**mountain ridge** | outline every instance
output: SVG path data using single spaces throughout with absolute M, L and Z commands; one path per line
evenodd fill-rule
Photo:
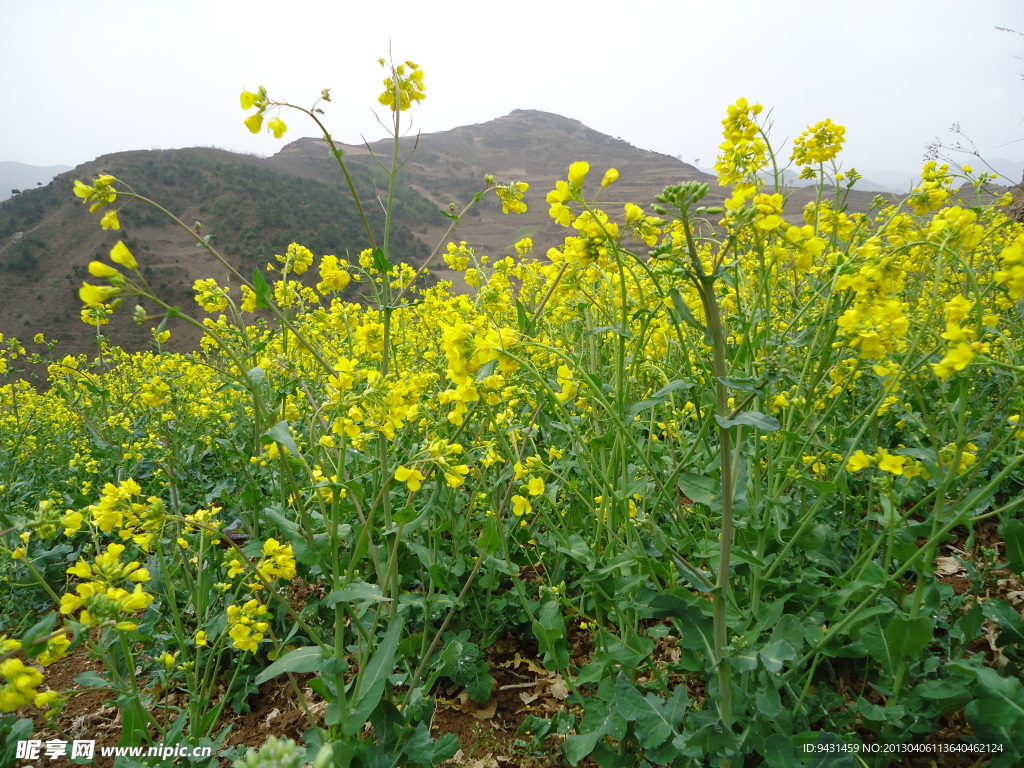
M 103 231 L 72 191 L 72 181 L 109 173 L 177 214 L 187 228 L 199 221 L 229 262 L 247 276 L 296 241 L 317 253 L 354 257 L 369 244 L 345 184 L 324 140 L 300 137 L 266 158 L 213 148 L 129 151 L 105 155 L 61 174 L 46 186 L 26 191 L 0 204 L 0 263 L 10 298 L 0 305 L 0 333 L 26 338 L 40 332 L 61 342 L 55 353 L 79 353 L 95 350 L 94 329 L 80 323 L 78 291 L 90 260 L 104 258 L 119 238 L 135 252 L 143 273 L 165 301 L 198 312 L 190 293 L 195 278 L 225 279 L 224 270 L 202 251 L 185 228 L 173 226 L 155 211 L 135 202 L 121 211 L 122 231 Z M 392 231 L 392 260 L 419 264 L 444 237 L 452 221 L 443 213 L 462 209 L 484 186 L 484 174 L 494 174 L 500 183 L 527 182 L 529 211 L 519 216 L 503 215 L 497 195 L 488 193 L 447 239 L 465 240 L 479 251 L 497 257 L 514 253 L 513 244 L 531 236 L 539 253 L 562 243 L 567 232 L 550 219 L 544 197 L 574 161 L 589 161 L 588 199 L 598 191 L 598 181 L 610 166 L 620 171 L 619 181 L 600 192 L 600 206 L 617 217 L 626 201 L 646 205 L 668 185 L 692 179 L 709 183 L 708 203 L 724 200 L 725 190 L 709 175 L 675 157 L 639 148 L 590 128 L 577 120 L 538 110 L 517 110 L 489 121 L 440 132 L 403 137 L 398 144 L 402 167 L 397 187 L 398 205 Z M 373 155 L 391 160 L 392 141 L 386 139 L 361 146 L 339 145 L 375 230 L 382 231 L 388 179 Z M 102 332 L 130 350 L 149 345 L 149 331 L 131 324 L 131 307 L 122 307 Z M 198 336 L 180 324 L 173 326 L 171 349 L 191 349 Z M 795 221 L 810 192 L 796 190 L 789 209 Z M 460 286 L 461 274 L 448 272 L 440 260 L 431 272 Z M 874 195 L 854 192 L 850 204 L 865 211 Z

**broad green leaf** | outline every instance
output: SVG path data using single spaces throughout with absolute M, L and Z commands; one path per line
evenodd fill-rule
M 663 398 L 675 391 L 691 389 L 695 385 L 694 381 L 674 380 L 660 389 L 651 396 L 654 398 Z
M 606 325 L 593 328 L 587 331 L 583 334 L 583 338 L 593 335 L 610 332 L 627 339 L 632 337 L 632 335 L 628 330 L 624 330 L 620 325 Z
M 483 552 L 490 555 L 498 551 L 502 544 L 502 532 L 496 517 L 492 516 L 485 519 L 481 534 L 477 542 L 478 545 Z
M 778 639 L 785 640 L 792 648 L 798 652 L 802 649 L 805 642 L 805 630 L 803 625 L 798 617 L 792 614 L 785 614 L 779 617 L 772 630 L 772 639 Z
M 636 721 L 635 731 L 640 744 L 646 749 L 656 748 L 669 739 L 673 732 L 673 728 L 663 710 L 664 703 L 662 699 L 651 692 L 645 697 L 631 683 L 624 672 L 620 671 L 615 684 L 615 703 L 620 715 L 628 721 Z
M 265 308 L 269 306 L 273 297 L 273 291 L 263 276 L 259 269 L 254 269 L 253 276 L 253 282 L 255 293 L 255 304 L 257 308 Z
M 413 731 L 412 735 L 406 743 L 403 752 L 404 759 L 401 765 L 414 766 L 436 766 L 449 759 L 457 753 L 460 747 L 460 742 L 456 734 L 444 734 L 435 740 L 431 735 L 429 727 L 426 723 L 420 722 Z
M 520 333 L 524 336 L 532 338 L 534 334 L 536 325 L 524 304 L 517 298 L 515 300 L 517 311 L 517 322 Z
M 596 558 L 585 540 L 577 533 L 572 533 L 569 537 L 569 547 L 557 547 L 558 551 L 571 557 L 582 564 L 589 570 L 594 569 L 596 562 Z
M 286 420 L 281 420 L 263 434 L 260 441 L 265 445 L 274 442 L 278 443 L 287 449 L 291 455 L 298 456 L 299 452 L 289 429 L 289 422 Z
M 373 263 L 373 268 L 383 274 L 390 274 L 394 268 L 393 264 L 386 258 L 382 249 L 378 247 L 373 249 L 371 256 Z
M 926 617 L 909 618 L 900 616 L 894 616 L 885 628 L 885 638 L 894 657 L 912 658 L 920 654 L 931 641 L 933 630 L 931 621 Z
M 537 620 L 532 624 L 535 635 L 538 641 L 538 650 L 544 654 L 543 659 L 544 666 L 550 670 L 564 669 L 569 663 L 569 652 L 566 642 L 566 628 L 559 604 L 552 599 L 543 604 L 537 614 Z
M 79 674 L 74 678 L 76 684 L 84 688 L 99 688 L 101 689 L 110 687 L 110 683 L 95 671 L 87 671 Z
M 655 618 L 670 616 L 679 621 L 682 632 L 681 647 L 693 650 L 706 651 L 709 656 L 713 656 L 712 621 L 696 607 L 688 604 L 679 596 L 668 593 L 656 595 L 650 602 L 650 606 L 654 613 Z
M 332 607 L 339 602 L 352 601 L 390 602 L 391 598 L 385 596 L 381 587 L 375 584 L 359 581 L 341 589 L 333 590 L 329 593 L 324 601 L 327 607 Z
M 770 642 L 763 647 L 760 652 L 761 660 L 767 670 L 772 673 L 777 673 L 781 671 L 786 661 L 794 661 L 797 657 L 797 653 L 788 641 L 781 639 L 777 639 Z
M 758 688 L 755 697 L 755 704 L 759 712 L 769 721 L 777 717 L 782 710 L 781 696 L 773 684 L 769 681 L 762 681 Z
M 725 386 L 732 389 L 749 392 L 759 392 L 757 385 L 758 379 L 750 377 L 736 378 L 718 377 L 718 381 Z
M 681 473 L 677 480 L 677 484 L 680 489 L 691 501 L 713 508 L 715 504 L 715 499 L 720 490 L 720 484 L 708 476 L 689 473 Z
M 288 652 L 265 668 L 255 679 L 255 683 L 259 685 L 279 675 L 287 672 L 298 673 L 305 673 L 319 671 L 324 661 L 321 649 L 317 646 L 305 646 Z
M 780 428 L 780 424 L 776 418 L 756 411 L 746 411 L 737 415 L 735 418 L 729 419 L 716 415 L 716 420 L 719 425 L 724 428 L 731 428 L 735 426 L 748 426 L 759 429 L 763 431 L 775 431 Z
M 670 289 L 670 297 L 675 311 L 682 322 L 700 331 L 705 332 L 707 327 L 697 321 L 689 307 L 685 302 L 677 288 Z
M 765 761 L 769 768 L 789 768 L 800 764 L 798 755 L 789 739 L 782 734 L 774 733 L 765 740 L 763 749 Z
M 1010 644 L 1019 644 L 1024 643 L 1024 623 L 1017 611 L 1012 608 L 1001 598 L 993 598 L 982 603 L 982 612 L 986 618 L 999 624 L 1001 631 L 997 640 L 1001 645 Z
M 400 616 L 393 619 L 391 624 L 369 661 L 356 679 L 352 700 L 353 704 L 350 715 L 345 723 L 344 730 L 346 736 L 351 737 L 361 729 L 371 713 L 381 701 L 385 686 L 394 666 L 400 636 L 403 626 L 403 621 Z

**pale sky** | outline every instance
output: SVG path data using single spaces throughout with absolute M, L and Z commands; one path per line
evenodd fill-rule
M 290 128 L 283 140 L 251 135 L 243 125 L 238 92 L 265 84 L 272 97 L 308 105 L 328 86 L 334 98 L 325 117 L 336 139 L 352 144 L 385 136 L 373 115 L 384 72 L 375 61 L 392 49 L 396 61 L 411 59 L 423 67 L 429 98 L 414 108 L 415 127 L 427 133 L 487 121 L 519 108 L 553 111 L 643 148 L 713 164 L 725 107 L 741 95 L 772 110 L 775 144 L 782 147 L 809 124 L 827 117 L 847 127 L 846 167 L 917 170 L 928 141 L 952 138 L 947 130 L 956 121 L 987 158 L 1024 159 L 1024 60 L 1024 36 L 995 29 L 1003 26 L 1024 32 L 1024 2 L 1017 0 L 863 0 L 848 4 L 825 0 L 665 0 L 653 3 L 596 0 L 520 2 L 289 0 L 139 0 L 92 3 L 81 0 L 0 0 L 0 158 L 37 165 L 78 164 L 113 151 L 211 146 L 263 155 L 274 154 L 286 141 L 318 134 L 296 114 L 280 115 Z

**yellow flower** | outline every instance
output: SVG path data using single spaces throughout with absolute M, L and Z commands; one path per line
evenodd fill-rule
M 507 214 L 511 212 L 519 214 L 527 211 L 527 206 L 524 200 L 524 194 L 529 187 L 528 183 L 522 182 L 515 182 L 508 185 L 500 185 L 495 188 L 495 191 L 502 203 L 502 209 L 503 213 Z
M 157 657 L 157 661 L 168 671 L 172 669 L 176 662 L 178 653 L 170 654 L 172 653 L 166 651 Z
M 286 124 L 280 119 L 275 117 L 268 122 L 267 127 L 273 134 L 275 138 L 281 138 L 287 129 Z
M 400 466 L 395 472 L 395 479 L 406 484 L 409 490 L 414 492 L 419 490 L 422 486 L 422 482 L 426 477 L 417 469 L 410 469 L 404 466 Z
M 207 633 L 202 630 L 198 630 L 195 635 L 195 642 L 198 647 L 203 647 L 208 645 L 208 640 Z
M 601 182 L 601 187 L 606 188 L 616 181 L 619 177 L 619 172 L 614 168 L 610 168 L 605 174 Z
M 89 307 L 94 307 L 102 304 L 118 295 L 120 291 L 118 288 L 110 286 L 95 286 L 84 282 L 79 291 L 80 300 Z
M 101 219 L 100 223 L 102 230 L 111 229 L 120 230 L 120 224 L 116 210 L 110 210 L 105 213 Z
M 874 463 L 874 459 L 862 450 L 858 450 L 848 459 L 846 467 L 849 472 L 856 472 L 870 466 Z
M 571 163 L 568 173 L 568 181 L 570 185 L 577 187 L 581 186 L 584 182 L 590 168 L 589 163 L 582 161 Z
M 528 493 L 533 496 L 538 496 L 544 493 L 545 489 L 545 484 L 543 478 L 536 476 L 531 476 L 528 483 Z
M 522 517 L 531 513 L 532 511 L 532 505 L 528 499 L 520 495 L 515 495 L 512 497 L 513 507 L 513 514 L 518 517 Z
M 243 122 L 252 134 L 257 134 L 262 130 L 263 116 L 260 112 L 247 117 Z
M 98 261 L 91 261 L 88 266 L 88 271 L 93 277 L 106 278 L 120 275 L 120 272 L 115 268 Z
M 240 95 L 240 102 L 242 110 L 247 110 L 255 107 L 261 110 L 266 109 L 267 98 L 267 94 L 264 87 L 261 85 L 257 92 L 242 91 Z
M 110 250 L 110 257 L 112 261 L 125 267 L 132 270 L 138 269 L 136 260 L 127 247 L 122 241 L 118 241 L 116 245 Z
M 907 457 L 890 454 L 887 450 L 880 448 L 876 456 L 878 460 L 878 468 L 884 471 L 897 475 L 902 475 L 904 472 L 904 466 L 907 461 Z
M 845 138 L 845 127 L 833 123 L 829 118 L 806 129 L 795 141 L 791 157 L 798 165 L 807 165 L 825 162 L 834 158 L 840 151 Z
M 425 86 L 423 82 L 423 73 L 417 64 L 409 60 L 404 63 L 392 68 L 392 77 L 386 78 L 383 82 L 385 89 L 378 99 L 379 103 L 390 107 L 392 111 L 406 111 L 412 103 L 425 99 Z M 382 58 L 377 60 L 383 67 L 388 68 L 387 62 Z M 396 92 L 398 101 L 396 105 Z

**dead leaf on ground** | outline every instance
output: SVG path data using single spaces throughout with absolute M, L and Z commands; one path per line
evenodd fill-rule
M 471 715 L 480 720 L 487 720 L 493 718 L 496 712 L 497 706 L 497 702 L 496 698 L 492 696 L 484 705 L 479 705 L 473 701 L 467 692 L 463 691 L 453 700 L 452 705 L 455 709 Z

